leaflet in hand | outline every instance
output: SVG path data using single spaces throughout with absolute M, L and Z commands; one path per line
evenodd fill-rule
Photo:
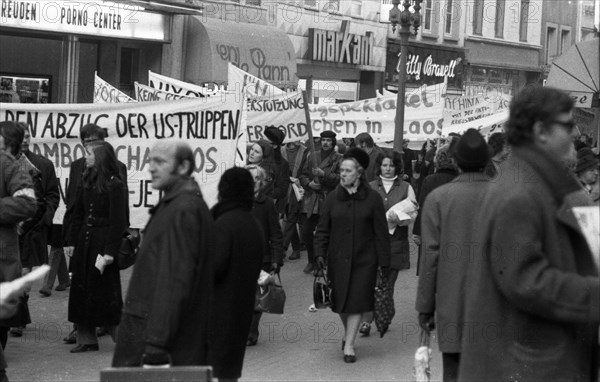
M 106 265 L 107 265 L 105 260 L 104 257 L 99 254 L 98 254 L 96 259 L 95 266 L 100 272 L 102 275 Z

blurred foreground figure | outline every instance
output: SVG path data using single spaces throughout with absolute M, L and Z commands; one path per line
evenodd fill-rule
M 190 146 L 182 142 L 160 140 L 150 151 L 150 170 L 153 188 L 164 192 L 162 199 L 151 211 L 152 215 L 146 227 L 125 301 L 121 323 L 118 329 L 117 341 L 112 366 L 119 367 L 149 365 L 208 365 L 207 356 L 209 337 L 210 300 L 212 293 L 212 280 L 213 222 L 198 185 L 191 175 L 195 168 L 194 156 Z
M 487 207 L 477 215 L 482 235 L 474 240 L 478 246 L 469 264 L 466 287 L 465 326 L 463 332 L 459 377 L 460 381 L 596 381 L 598 369 L 598 324 L 600 320 L 600 283 L 597 266 L 573 211 L 574 207 L 589 206 L 591 201 L 576 179 L 564 171 L 561 163 L 572 156 L 575 123 L 572 116 L 573 102 L 567 94 L 552 88 L 531 87 L 521 91 L 513 100 L 510 107 L 510 116 L 505 128 L 512 151 L 511 157 L 501 165 L 498 177 L 490 184 L 482 203 Z

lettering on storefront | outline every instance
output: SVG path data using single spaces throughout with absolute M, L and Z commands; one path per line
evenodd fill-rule
M 425 76 L 443 77 L 455 78 L 455 71 L 457 64 L 461 62 L 462 58 L 453 59 L 447 64 L 443 64 L 435 63 L 431 55 L 428 55 L 426 59 L 422 61 L 420 55 L 408 54 L 406 69 L 408 75 L 413 75 L 416 80 L 421 80 L 421 73 Z M 400 72 L 400 58 L 401 52 L 398 55 L 398 62 L 396 66 L 396 71 Z
M 310 28 L 309 31 L 309 55 L 312 60 L 319 61 L 342 63 L 347 63 L 355 65 L 371 65 L 373 60 L 373 53 L 374 41 L 373 32 L 368 32 L 364 35 L 349 33 L 350 22 L 343 20 L 340 32 Z
M 251 48 L 248 50 L 250 57 L 250 62 L 246 62 L 242 60 L 240 52 L 240 47 L 236 46 L 221 44 L 216 44 L 216 52 L 223 61 L 228 61 L 237 67 L 244 71 L 252 74 L 261 79 L 268 81 L 290 81 L 290 68 L 285 65 L 275 65 L 269 64 L 267 57 L 262 49 L 258 48 Z

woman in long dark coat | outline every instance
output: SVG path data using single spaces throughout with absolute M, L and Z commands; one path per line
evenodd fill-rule
M 115 262 L 127 221 L 127 210 L 124 180 L 120 179 L 117 160 L 112 146 L 105 141 L 88 148 L 82 184 L 77 191 L 73 215 L 73 223 L 69 232 L 69 242 L 76 243 L 73 251 L 67 248 L 67 253 L 73 252 L 71 263 L 72 281 L 69 298 L 68 313 L 69 321 L 77 324 L 77 346 L 70 351 L 74 353 L 98 350 L 96 327 L 115 327 L 119 323 L 122 306 L 122 297 L 119 270 Z
M 332 284 L 332 310 L 340 315 L 345 330 L 344 361 L 350 363 L 356 360 L 354 344 L 363 313 L 374 311 L 374 292 L 378 267 L 389 269 L 390 263 L 390 243 L 384 207 L 381 197 L 367 184 L 364 172 L 369 162 L 368 155 L 360 149 L 352 148 L 344 155 L 340 168 L 340 185 L 332 192 L 326 198 L 315 235 L 315 260 L 319 268 L 323 268 L 326 260 L 328 277 Z
M 265 172 L 263 168 L 259 166 L 251 165 L 246 167 L 252 175 L 254 182 L 254 200 L 252 212 L 254 217 L 258 222 L 264 233 L 264 246 L 262 258 L 262 270 L 266 272 L 279 273 L 280 268 L 283 264 L 283 236 L 274 199 L 264 194 L 265 186 Z M 255 312 L 253 318 L 247 343 L 248 346 L 253 346 L 257 344 L 259 333 L 259 322 L 263 312 Z
M 219 183 L 219 203 L 211 210 L 215 220 L 216 248 L 214 263 L 215 278 L 214 293 L 214 301 L 211 322 L 211 343 L 209 358 L 216 378 L 222 379 L 237 380 L 241 375 L 247 340 L 254 309 L 256 284 L 262 264 L 265 242 L 263 230 L 257 223 L 252 213 L 254 194 L 253 180 L 249 171 L 235 166 L 224 173 Z

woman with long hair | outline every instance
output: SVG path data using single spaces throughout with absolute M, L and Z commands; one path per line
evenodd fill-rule
M 66 250 L 67 254 L 72 254 L 71 266 L 72 278 L 68 309 L 68 319 L 77 325 L 77 346 L 70 351 L 74 353 L 99 350 L 95 327 L 116 327 L 119 323 L 122 306 L 122 299 L 119 269 L 116 263 L 118 252 L 127 223 L 127 208 L 124 179 L 120 178 L 117 159 L 113 148 L 108 142 L 99 142 L 86 148 L 86 167 L 83 174 L 83 180 L 77 191 L 73 214 L 73 223 L 69 232 L 69 242 L 77 243 Z
M 354 343 L 363 315 L 374 310 L 374 292 L 378 268 L 382 268 L 386 277 L 389 272 L 390 260 L 390 243 L 383 202 L 380 196 L 366 182 L 365 170 L 369 163 L 369 156 L 361 149 L 351 148 L 343 157 L 340 167 L 340 183 L 335 190 L 329 193 L 325 200 L 315 235 L 315 261 L 321 271 L 327 263 L 327 274 L 332 286 L 332 310 L 339 314 L 345 330 L 342 346 L 346 363 L 356 362 Z

